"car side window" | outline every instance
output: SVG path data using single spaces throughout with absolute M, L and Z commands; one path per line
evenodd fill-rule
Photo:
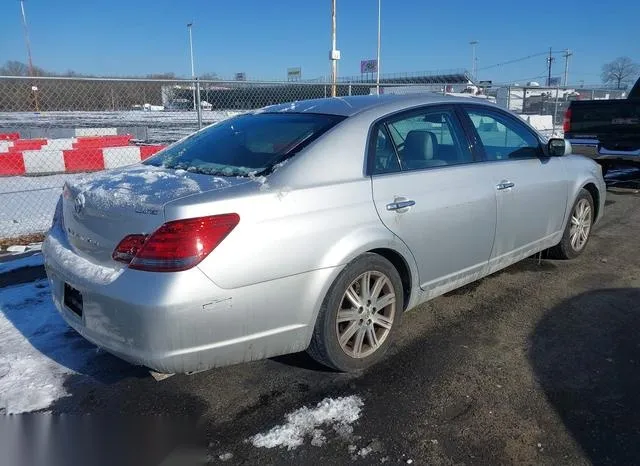
M 407 116 L 392 120 L 388 123 L 389 131 L 397 150 L 401 165 L 403 170 L 409 170 L 451 165 L 473 162 L 473 157 L 465 140 L 465 136 L 454 112 L 448 109 L 442 110 L 426 109 Z
M 401 168 L 398 159 L 392 140 L 384 124 L 378 127 L 375 143 L 375 151 L 373 173 L 378 174 L 400 172 Z
M 488 110 L 471 108 L 466 110 L 477 132 L 484 149 L 487 158 L 489 161 L 540 157 L 541 153 L 540 141 L 523 124 Z

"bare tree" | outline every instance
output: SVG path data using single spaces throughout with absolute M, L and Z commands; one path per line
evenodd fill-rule
M 7 76 L 30 76 L 31 71 L 27 65 L 21 62 L 17 61 L 7 61 L 4 65 L 0 67 L 0 75 Z M 33 70 L 33 76 L 46 76 L 51 74 L 40 68 L 34 65 Z
M 207 72 L 209 73 L 205 73 L 200 76 L 200 80 L 209 81 L 216 81 L 220 80 L 220 79 L 217 73 L 213 72 Z
M 602 73 L 601 75 L 603 83 L 608 84 L 615 84 L 617 89 L 620 89 L 622 84 L 628 82 L 631 78 L 635 78 L 640 72 L 640 65 L 634 62 L 628 57 L 620 57 L 602 66 Z
M 28 66 L 23 63 L 16 61 L 7 61 L 0 69 L 0 75 L 11 76 L 29 76 L 29 71 Z

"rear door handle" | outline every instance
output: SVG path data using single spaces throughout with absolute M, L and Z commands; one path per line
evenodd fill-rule
M 515 187 L 515 183 L 505 180 L 503 180 L 496 186 L 497 190 L 504 190 Z
M 396 201 L 392 203 L 386 205 L 386 209 L 389 211 L 398 211 L 415 205 L 415 201 L 413 200 L 404 200 L 400 201 Z

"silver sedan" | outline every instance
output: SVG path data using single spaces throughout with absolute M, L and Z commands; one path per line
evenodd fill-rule
M 600 167 L 590 159 L 572 154 L 570 144 L 561 139 L 545 139 L 516 115 L 477 99 L 423 94 L 408 96 L 364 96 L 313 100 L 269 107 L 221 121 L 177 142 L 140 164 L 100 173 L 64 187 L 43 251 L 55 304 L 69 325 L 91 342 L 124 359 L 162 373 L 186 373 L 305 350 L 322 363 L 340 371 L 360 370 L 380 360 L 392 342 L 406 310 L 545 250 L 550 257 L 569 259 L 584 251 L 593 225 L 602 217 L 606 191 Z

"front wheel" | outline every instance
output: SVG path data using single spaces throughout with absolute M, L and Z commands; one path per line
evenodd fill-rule
M 550 257 L 560 259 L 573 259 L 582 253 L 586 247 L 589 239 L 594 219 L 594 206 L 591 194 L 585 189 L 581 189 L 571 211 L 571 215 L 559 244 L 549 250 Z
M 340 371 L 350 372 L 364 369 L 374 364 L 383 357 L 390 345 L 401 320 L 403 309 L 403 292 L 401 279 L 395 267 L 384 257 L 368 252 L 349 263 L 336 279 L 325 298 L 317 319 L 311 343 L 307 351 L 313 358 L 322 364 Z

